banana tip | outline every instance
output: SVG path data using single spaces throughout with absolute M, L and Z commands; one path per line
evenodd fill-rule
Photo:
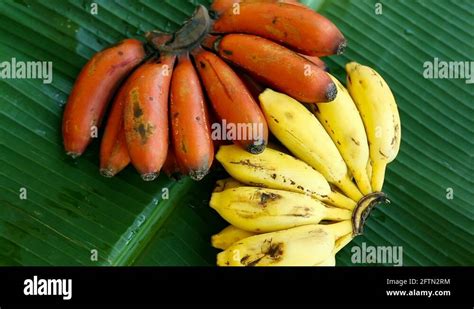
M 67 152 L 66 151 L 66 155 L 70 156 L 73 159 L 75 159 L 79 157 L 79 155 L 80 157 L 82 153 L 75 152 L 71 151 Z
M 152 181 L 158 177 L 159 173 L 155 172 L 150 172 L 152 173 L 146 173 L 141 175 L 141 178 L 145 181 Z
M 114 176 L 115 174 L 115 172 L 111 169 L 103 168 L 101 169 L 100 170 L 100 174 L 105 177 L 110 178 Z
M 334 82 L 331 82 L 328 86 L 326 92 L 326 101 L 328 102 L 332 101 L 336 98 L 337 94 L 337 88 Z
M 209 169 L 205 168 L 207 169 L 195 170 L 193 170 L 189 172 L 189 175 L 193 180 L 198 181 L 202 180 L 208 173 Z
M 347 40 L 345 39 L 343 39 L 338 45 L 336 49 L 336 54 L 339 55 L 343 54 L 347 47 Z
M 258 142 L 251 144 L 245 149 L 252 154 L 258 154 L 262 153 L 265 149 L 266 147 L 266 143 L 263 142 L 259 143 L 261 142 L 256 143 Z

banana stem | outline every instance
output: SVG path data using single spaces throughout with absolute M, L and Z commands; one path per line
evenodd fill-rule
M 380 192 L 382 189 L 384 181 L 386 167 L 388 162 L 380 160 L 375 160 L 377 161 L 372 161 L 372 175 L 371 182 L 372 190 L 375 192 Z
M 383 192 L 374 192 L 365 196 L 358 202 L 357 206 L 354 210 L 352 216 L 353 232 L 353 236 L 362 235 L 365 223 L 367 219 L 370 214 L 372 209 L 380 203 L 390 203 L 390 201 Z
M 168 53 L 177 54 L 192 50 L 200 45 L 209 32 L 211 27 L 211 20 L 207 8 L 202 5 L 198 5 L 192 17 L 185 22 L 180 29 L 173 34 L 171 39 L 168 38 L 166 34 L 155 31 L 147 33 L 146 37 L 150 44 L 158 51 Z
M 335 191 L 331 191 L 328 196 L 325 197 L 317 196 L 314 197 L 320 200 L 336 207 L 352 210 L 356 207 L 357 203 L 351 199 L 347 197 L 342 194 Z
M 329 207 L 329 206 L 325 208 L 325 211 L 324 220 L 340 221 L 345 220 L 350 220 L 352 216 L 352 212 L 350 210 L 334 207 Z
M 369 176 L 367 171 L 365 167 L 363 169 L 352 171 L 352 173 L 359 189 L 362 194 L 365 195 L 369 194 L 373 192 L 371 186 L 371 181 L 370 179 L 371 175 Z
M 357 187 L 352 181 L 347 174 L 346 174 L 344 178 L 338 181 L 337 186 L 350 198 L 355 201 L 359 201 L 363 196 L 362 194 Z
M 337 239 L 349 233 L 351 233 L 352 229 L 352 224 L 351 220 L 345 220 L 335 223 L 328 224 L 326 225 L 322 225 L 322 228 L 332 233 L 335 237 Z
M 335 247 L 333 251 L 333 254 L 336 254 L 341 250 L 349 243 L 350 243 L 353 238 L 352 232 L 351 232 L 337 239 L 335 243 Z

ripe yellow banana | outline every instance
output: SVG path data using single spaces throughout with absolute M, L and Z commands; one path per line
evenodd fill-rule
M 282 93 L 276 92 L 270 89 L 266 89 L 259 97 L 260 103 L 270 129 L 273 134 L 297 157 L 311 166 L 319 172 L 331 183 L 335 185 L 339 188 L 349 197 L 355 201 L 361 200 L 362 195 L 349 176 L 346 164 L 337 147 L 322 125 L 308 109 L 302 104 L 290 97 Z M 344 118 L 344 122 L 348 121 Z
M 218 233 L 212 236 L 211 241 L 213 247 L 219 249 L 225 250 L 233 244 L 243 239 L 257 234 L 240 229 L 231 225 L 230 225 Z M 336 266 L 335 254 L 341 250 L 345 246 L 353 239 L 352 232 L 339 238 L 335 242 L 335 247 L 331 255 L 327 259 L 320 263 L 313 265 L 316 266 Z
M 211 237 L 211 243 L 214 248 L 225 250 L 226 249 L 239 240 L 252 236 L 257 234 L 255 233 L 243 230 L 229 224 L 229 226 L 225 228 L 218 233 Z
M 285 230 L 257 235 L 245 238 L 235 243 L 217 255 L 217 266 L 310 266 L 323 263 L 333 255 L 333 251 L 335 247 L 335 239 L 350 232 L 352 227 L 350 221 L 342 221 L 334 224 L 322 225 L 309 225 L 301 226 Z
M 265 187 L 275 189 L 279 189 L 307 194 L 335 206 L 351 210 L 355 208 L 356 204 L 354 201 L 335 191 L 331 190 L 330 185 L 322 175 L 304 162 L 284 153 L 275 150 L 267 147 L 262 153 L 255 155 L 249 153 L 235 145 L 226 145 L 220 147 L 216 155 L 216 159 L 220 162 L 228 173 L 234 178 L 243 183 L 253 186 Z
M 401 140 L 401 123 L 398 108 L 395 100 L 390 100 L 390 105 L 392 112 L 394 125 L 395 133 L 395 143 L 392 143 L 392 151 L 390 156 L 388 160 L 388 163 L 390 163 L 395 159 L 398 154 L 400 148 Z
M 374 70 L 369 67 L 361 65 L 355 62 L 351 62 L 346 65 L 348 89 L 362 117 L 365 127 L 369 143 L 370 158 L 372 169 L 371 185 L 373 191 L 382 191 L 386 165 L 394 159 L 398 151 L 400 143 L 401 133 L 400 121 L 394 97 L 389 87 L 382 77 Z
M 214 209 L 229 223 L 238 228 L 249 231 L 261 233 L 277 231 L 303 225 L 312 224 L 316 224 L 323 220 L 341 221 L 351 219 L 352 212 L 346 209 L 325 206 L 322 202 L 304 194 L 288 191 L 246 186 L 244 186 L 213 193 L 210 202 L 210 206 Z
M 245 185 L 241 183 L 233 178 L 229 177 L 229 178 L 218 180 L 216 181 L 216 185 L 213 191 L 214 192 L 221 192 L 228 189 L 243 186 Z
M 315 266 L 322 267 L 320 266 L 327 267 L 332 267 L 336 266 L 336 259 L 334 254 L 331 254 L 326 260 L 318 264 L 313 265 Z
M 329 135 L 339 151 L 347 166 L 354 178 L 361 192 L 365 195 L 372 192 L 370 181 L 366 171 L 366 167 L 369 161 L 369 147 L 363 122 L 355 104 L 345 87 L 334 77 L 330 75 L 338 90 L 336 98 L 329 104 L 307 104 L 308 108 L 318 119 Z
M 354 237 L 352 233 L 352 232 L 341 237 L 336 240 L 335 245 L 334 254 L 338 253 L 341 249 L 342 249 L 348 244 L 349 244 Z

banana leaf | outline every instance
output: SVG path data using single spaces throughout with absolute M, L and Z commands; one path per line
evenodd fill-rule
M 186 178 L 176 181 L 163 176 L 151 183 L 143 182 L 131 166 L 111 180 L 98 174 L 98 141 L 94 141 L 80 159 L 72 160 L 64 154 L 60 132 L 62 111 L 75 79 L 81 68 L 94 53 L 126 37 L 138 37 L 151 28 L 173 32 L 191 14 L 197 4 L 209 5 L 211 1 L 153 1 L 1 0 L 0 5 L 0 61 L 52 61 L 54 74 L 51 85 L 37 79 L 0 79 L 0 265 L 214 265 L 217 251 L 209 245 L 209 237 L 226 225 L 207 205 L 214 181 L 225 175 L 218 166 L 200 183 Z M 338 265 L 357 265 L 351 259 L 353 246 L 402 246 L 404 265 L 474 265 L 473 184 L 473 86 L 462 79 L 427 79 L 423 77 L 423 64 L 436 58 L 447 61 L 471 61 L 474 54 L 474 5 L 472 1 L 430 1 L 306 0 L 306 4 L 328 17 L 342 30 L 349 42 L 346 54 L 325 59 L 334 75 L 344 81 L 344 64 L 351 59 L 374 67 L 389 83 L 398 102 L 402 121 L 402 144 L 399 156 L 388 168 L 384 190 L 393 202 L 375 210 L 367 223 L 364 236 L 358 237 L 337 256 Z

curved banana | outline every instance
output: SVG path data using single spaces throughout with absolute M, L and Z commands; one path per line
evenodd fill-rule
M 330 75 L 338 90 L 336 98 L 329 104 L 307 104 L 308 109 L 312 112 L 324 127 L 339 151 L 347 166 L 354 178 L 361 192 L 365 195 L 372 192 L 370 181 L 366 171 L 366 167 L 369 161 L 369 148 L 366 134 L 363 122 L 355 104 L 345 88 L 334 76 Z
M 220 147 L 216 155 L 216 159 L 220 162 L 228 173 L 234 178 L 243 183 L 253 186 L 266 187 L 274 189 L 279 189 L 307 194 L 335 206 L 352 210 L 357 205 L 354 201 L 332 190 L 324 177 L 318 172 L 304 162 L 284 153 L 268 148 L 261 153 L 256 155 L 247 152 L 234 145 L 226 145 Z
M 401 122 L 397 105 L 395 100 L 390 100 L 390 105 L 392 112 L 394 125 L 395 133 L 395 141 L 392 145 L 392 151 L 390 156 L 388 160 L 388 163 L 390 163 L 395 159 L 398 154 L 400 148 L 401 142 Z
M 238 241 L 245 238 L 256 235 L 256 233 L 251 232 L 243 230 L 231 225 L 225 228 L 218 233 L 211 237 L 211 243 L 214 248 L 225 250 L 233 244 Z
M 314 116 L 311 112 L 306 109 L 302 104 L 290 97 L 282 93 L 276 92 L 270 89 L 267 89 L 259 95 L 259 99 L 270 130 L 294 155 L 314 168 L 318 171 L 331 183 L 335 185 L 343 191 L 347 196 L 356 201 L 361 199 L 362 195 L 356 186 L 349 177 L 346 164 L 338 149 L 324 128 Z M 330 103 L 320 105 L 331 105 L 334 103 Z
M 335 240 L 342 235 L 349 233 L 352 227 L 350 221 L 342 221 L 334 224 L 322 225 L 306 225 L 276 232 L 261 234 L 245 238 L 235 243 L 217 255 L 217 266 L 311 266 L 325 262 L 332 256 L 335 245 Z
M 355 62 L 351 62 L 346 65 L 348 89 L 362 117 L 365 127 L 369 143 L 370 158 L 372 167 L 371 187 L 373 191 L 381 191 L 383 184 L 386 166 L 390 162 L 394 159 L 398 151 L 401 137 L 400 132 L 400 121 L 394 97 L 389 87 L 382 77 L 374 70 L 369 67 L 361 65 Z
M 246 186 L 244 186 L 213 193 L 210 202 L 210 206 L 218 212 L 220 216 L 234 226 L 241 229 L 257 233 L 266 232 L 271 232 L 309 224 L 316 224 L 323 220 L 331 220 L 335 221 L 350 220 L 352 215 L 351 211 L 335 207 L 328 207 L 321 202 L 306 195 L 288 191 Z

